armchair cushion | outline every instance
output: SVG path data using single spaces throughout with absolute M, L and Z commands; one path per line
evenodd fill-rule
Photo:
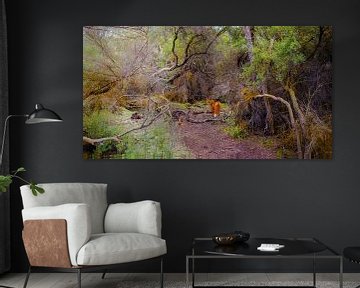
M 20 186 L 24 209 L 35 207 L 46 206 L 53 206 L 70 203 L 83 203 L 89 206 L 92 228 L 92 233 L 104 233 L 104 227 L 103 223 L 106 210 L 108 205 L 107 202 L 107 184 L 89 183 L 48 183 L 44 184 L 39 184 L 39 186 L 45 189 L 45 193 L 34 197 L 31 192 L 29 185 Z
M 88 205 L 84 204 L 63 204 L 65 205 L 51 206 L 47 206 L 28 208 L 22 210 L 23 221 L 29 220 L 50 219 L 65 219 L 67 224 L 67 235 L 69 252 L 70 256 L 71 264 L 75 266 L 77 265 L 76 256 L 80 248 L 90 239 L 91 231 L 91 221 L 89 209 Z
M 143 260 L 159 256 L 166 254 L 166 241 L 155 236 L 137 233 L 106 233 L 102 234 L 96 234 L 92 235 L 89 241 L 82 247 L 78 253 L 77 260 L 77 265 L 104 265 L 122 263 Z
M 139 202 L 112 204 L 109 206 L 105 216 L 104 228 L 106 233 L 139 233 L 148 234 L 161 237 L 161 212 L 160 203 L 154 201 L 147 200 Z

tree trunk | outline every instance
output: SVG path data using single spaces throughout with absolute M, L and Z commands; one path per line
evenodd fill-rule
M 306 120 L 304 115 L 300 108 L 299 104 L 298 103 L 294 88 L 290 85 L 288 83 L 285 87 L 285 90 L 288 92 L 290 96 L 291 102 L 298 117 L 301 130 L 302 134 L 301 140 L 302 142 L 302 146 L 305 151 L 307 143 L 307 141 L 308 137 L 306 127 Z
M 251 63 L 253 60 L 253 43 L 251 31 L 251 26 L 244 26 L 243 29 L 245 36 L 246 41 L 247 41 L 248 53 L 249 59 Z
M 268 98 L 266 97 L 265 96 L 264 101 L 266 109 L 266 128 L 270 135 L 273 135 L 275 132 L 274 127 L 274 123 L 272 109 L 271 105 Z M 268 70 L 270 65 L 270 61 L 267 66 L 264 78 L 262 85 L 262 93 L 264 94 L 268 94 Z M 271 53 L 274 43 L 274 38 L 272 38 L 270 42 L 269 49 L 268 47 L 269 53 Z
M 300 134 L 295 120 L 293 111 L 291 106 L 289 102 L 280 97 L 277 97 L 273 95 L 267 94 L 260 94 L 262 95 L 257 95 L 252 98 L 269 98 L 278 101 L 282 102 L 287 108 L 289 114 L 290 120 L 291 125 L 293 130 L 296 137 L 297 151 L 298 159 L 303 159 L 303 155 L 301 143 L 300 138 Z
M 270 100 L 266 97 L 264 97 L 264 102 L 266 110 L 266 125 L 265 130 L 271 135 L 273 135 L 275 131 L 274 128 L 274 122 L 271 104 L 269 101 Z M 262 93 L 264 94 L 268 94 L 268 89 L 267 85 L 266 80 L 265 80 L 262 86 Z
M 271 135 L 275 134 L 274 133 L 274 124 L 272 110 L 271 105 L 268 100 L 268 98 L 263 98 L 266 110 L 265 129 Z M 253 42 L 251 30 L 251 26 L 244 26 L 243 29 L 245 36 L 245 38 L 247 42 L 248 52 L 250 63 L 252 63 L 254 58 L 253 49 Z M 265 79 L 261 89 L 263 94 L 268 94 L 266 79 Z M 255 117 L 254 112 L 253 113 L 251 121 L 253 123 L 255 122 L 253 118 Z M 256 80 L 256 76 L 255 73 L 252 77 L 254 81 Z M 256 106 L 251 108 L 256 109 L 257 109 Z
M 260 109 L 261 111 L 261 106 L 256 103 L 250 103 L 251 118 L 249 122 L 253 130 L 257 129 L 262 121 L 261 120 L 259 114 Z M 244 26 L 243 29 L 245 37 L 247 44 L 248 52 L 248 56 L 250 63 L 252 63 L 254 59 L 253 44 L 253 40 L 251 30 L 251 26 Z M 252 76 L 251 75 L 252 81 L 256 81 L 256 75 L 254 72 Z M 266 103 L 265 106 L 266 108 Z
M 304 133 L 305 131 L 305 119 L 304 115 L 301 110 L 298 103 L 296 96 L 295 91 L 291 86 L 286 86 L 285 89 L 289 93 L 292 104 L 297 115 L 299 119 L 300 125 L 303 131 Z

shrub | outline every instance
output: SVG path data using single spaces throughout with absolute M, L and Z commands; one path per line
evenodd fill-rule
M 183 103 L 187 103 L 188 99 L 188 98 L 185 92 L 181 90 L 172 90 L 174 91 L 169 91 L 164 93 L 164 97 L 170 101 L 173 102 Z
M 170 136 L 169 125 L 166 123 L 162 123 L 150 127 L 138 134 L 127 134 L 117 146 L 119 152 L 122 151 L 120 156 L 115 156 L 124 159 L 170 159 L 174 158 L 173 149 Z
M 295 151 L 297 150 L 296 140 L 296 136 L 294 130 L 292 129 L 290 129 L 283 132 L 279 135 L 280 142 L 284 148 Z
M 98 145 L 95 150 L 93 156 L 94 159 L 100 159 L 109 158 L 110 156 L 110 155 L 118 153 L 117 146 L 114 140 L 107 140 Z
M 99 111 L 95 111 L 88 115 L 84 114 L 83 119 L 83 132 L 87 137 L 95 139 L 99 138 L 112 136 L 116 135 L 119 131 L 119 129 L 111 123 L 115 121 L 115 115 L 106 110 L 101 110 Z
M 308 112 L 306 119 L 307 124 L 306 129 L 307 134 L 305 139 L 302 139 L 303 146 L 302 148 L 306 159 L 332 159 L 332 140 L 331 117 L 323 119 L 319 118 L 316 113 L 312 112 Z M 291 129 L 282 133 L 279 138 L 284 150 L 287 158 L 296 158 L 296 153 L 297 149 L 296 142 L 296 137 L 294 131 Z
M 121 131 L 118 127 L 114 125 L 115 115 L 106 110 L 102 110 L 100 111 L 95 111 L 88 115 L 84 114 L 83 119 L 83 131 L 84 135 L 90 138 L 95 139 L 106 137 L 114 136 L 120 133 Z M 94 159 L 99 159 L 108 158 L 112 154 L 117 154 L 117 149 L 115 141 L 109 140 L 110 141 L 105 141 L 98 145 L 96 147 L 93 151 L 90 156 Z
M 314 112 L 311 116 L 310 123 L 307 128 L 309 136 L 307 147 L 308 154 L 308 158 L 325 159 L 332 159 L 332 142 L 333 142 L 331 125 L 332 120 L 330 116 L 322 121 Z
M 279 140 L 279 148 L 277 152 L 278 159 L 279 158 L 297 158 L 297 153 L 296 155 L 297 147 L 296 136 L 294 130 L 292 129 L 288 129 L 290 130 L 285 130 L 279 134 L 278 138 Z
M 249 136 L 248 127 L 247 123 L 246 122 L 242 122 L 238 124 L 228 124 L 230 125 L 226 127 L 225 126 L 224 131 L 233 138 L 238 139 L 243 139 Z

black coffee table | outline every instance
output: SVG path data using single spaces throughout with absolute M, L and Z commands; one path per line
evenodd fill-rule
M 251 238 L 244 243 L 226 246 L 220 246 L 216 244 L 209 238 L 195 238 L 192 245 L 191 254 L 186 256 L 186 287 L 189 287 L 189 272 L 191 267 L 192 283 L 191 287 L 206 287 L 204 286 L 195 285 L 195 260 L 206 259 L 227 259 L 231 258 L 248 259 L 308 259 L 312 259 L 313 269 L 313 285 L 309 286 L 291 286 L 294 287 L 316 287 L 316 259 L 334 259 L 339 261 L 339 287 L 343 288 L 343 260 L 342 255 L 338 254 L 337 252 L 315 238 L 288 238 L 284 239 L 272 238 Z M 286 246 L 277 252 L 263 252 L 256 249 L 263 243 L 280 244 Z M 230 286 L 233 287 L 257 287 L 255 286 Z

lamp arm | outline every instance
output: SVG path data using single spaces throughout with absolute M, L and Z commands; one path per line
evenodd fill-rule
M 2 142 L 0 154 L 0 169 L 2 165 L 2 164 L 4 149 L 6 137 L 7 128 L 9 120 L 10 119 L 16 117 L 23 117 L 25 118 L 29 116 L 27 114 L 23 114 L 21 115 L 8 115 L 5 120 L 4 124 L 4 128 L 3 133 Z

